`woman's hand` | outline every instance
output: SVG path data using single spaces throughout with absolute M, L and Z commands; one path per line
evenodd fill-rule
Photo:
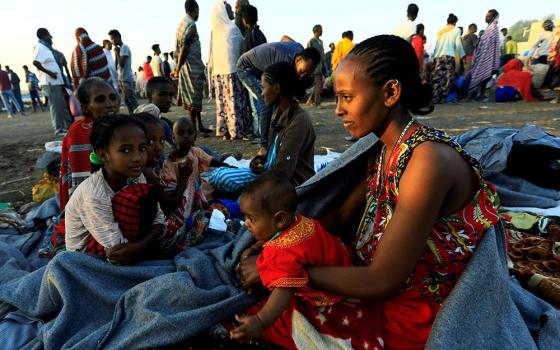
M 264 330 L 264 328 L 262 324 L 256 315 L 239 317 L 241 316 L 236 315 L 235 318 L 241 324 L 230 332 L 230 337 L 233 339 L 253 339 L 257 338 L 261 335 Z
M 257 242 L 252 246 L 246 249 L 241 255 L 240 262 L 237 266 L 235 270 L 240 276 L 241 287 L 251 292 L 252 291 L 252 287 L 262 282 L 256 266 L 256 262 L 258 255 L 262 249 L 263 242 Z

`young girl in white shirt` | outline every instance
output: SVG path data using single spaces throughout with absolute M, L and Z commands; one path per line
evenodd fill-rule
M 163 233 L 164 216 L 158 204 L 153 202 L 149 205 L 142 200 L 149 198 L 149 187 L 142 172 L 147 162 L 147 134 L 145 126 L 135 118 L 125 115 L 107 115 L 97 119 L 94 123 L 90 139 L 93 150 L 91 159 L 95 172 L 77 188 L 66 207 L 65 227 L 66 237 L 66 250 L 71 251 L 78 251 L 103 256 L 112 264 L 129 264 L 139 260 L 144 260 L 158 250 L 156 241 Z M 131 216 L 124 220 L 114 210 L 116 206 L 122 210 L 122 197 L 136 208 L 130 210 Z M 153 207 L 150 217 L 152 223 L 145 224 L 146 213 L 140 213 L 147 207 Z M 130 234 L 130 226 L 140 228 Z M 140 205 L 129 199 L 138 197 Z

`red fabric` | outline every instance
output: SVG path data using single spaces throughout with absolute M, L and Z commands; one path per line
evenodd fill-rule
M 139 184 L 130 185 L 115 194 L 112 199 L 112 204 L 113 214 L 123 235 L 128 241 L 133 242 L 139 241 L 151 226 L 157 210 L 157 203 L 150 191 L 153 185 L 149 184 Z
M 115 194 L 112 199 L 112 207 L 115 220 L 118 223 L 124 238 L 131 242 L 135 242 L 140 241 L 150 228 L 157 211 L 157 203 L 151 191 L 152 184 L 131 184 Z M 105 257 L 105 250 L 103 246 L 95 240 L 91 233 L 88 238 L 88 242 L 82 251 L 94 255 Z
M 263 285 L 270 290 L 278 287 L 291 288 L 298 288 L 295 295 L 306 301 L 318 306 L 332 305 L 343 298 L 308 288 L 308 275 L 304 267 L 311 266 L 351 266 L 351 256 L 349 251 L 339 239 L 327 233 L 317 221 L 299 216 L 295 223 L 275 239 L 266 243 L 257 261 L 257 266 Z
M 146 80 L 147 81 L 154 77 L 154 74 L 149 62 L 144 62 L 143 65 L 143 69 Z
M 348 250 L 339 239 L 326 232 L 317 221 L 300 216 L 294 224 L 275 239 L 266 243 L 257 261 L 257 267 L 264 286 L 272 290 L 277 287 L 293 287 L 297 289 L 290 305 L 276 322 L 264 332 L 261 338 L 265 341 L 289 349 L 296 349 L 292 334 L 292 318 L 295 311 L 304 315 L 318 332 L 329 335 L 340 340 L 351 339 L 353 349 L 367 349 L 382 348 L 379 339 L 381 335 L 380 310 L 377 305 L 369 306 L 361 302 L 344 300 L 343 298 L 312 289 L 307 286 L 308 278 L 305 266 L 351 266 L 351 258 Z M 266 297 L 257 305 L 248 310 L 249 315 L 257 313 L 266 303 Z
M 12 88 L 8 73 L 6 71 L 0 70 L 0 91 L 2 91 L 11 90 Z
M 424 42 L 423 37 L 419 35 L 415 35 L 412 40 L 412 45 L 416 54 L 419 63 L 420 69 L 421 70 L 423 69 L 424 49 Z
M 521 95 L 525 101 L 530 102 L 534 102 L 538 100 L 532 96 L 531 89 L 531 83 L 532 75 L 530 72 L 522 71 L 523 66 L 522 62 L 518 59 L 511 59 L 503 68 L 504 72 L 496 82 L 496 86 L 510 86 L 515 88 Z
M 81 181 L 85 180 L 88 176 L 76 176 L 76 173 L 80 173 L 85 174 L 91 171 L 91 164 L 89 158 L 91 151 L 91 147 L 89 139 L 92 129 L 94 119 L 90 117 L 86 117 L 73 123 L 63 141 L 62 148 L 60 175 L 59 179 L 60 187 L 60 208 L 62 212 L 69 199 L 70 188 L 77 187 Z

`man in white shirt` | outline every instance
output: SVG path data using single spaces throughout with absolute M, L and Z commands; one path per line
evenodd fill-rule
M 57 136 L 65 136 L 67 129 L 72 122 L 72 118 L 69 112 L 65 96 L 65 87 L 62 72 L 61 64 L 56 60 L 52 46 L 52 37 L 47 29 L 40 27 L 37 31 L 37 36 L 40 42 L 34 47 L 33 64 L 38 70 L 39 84 L 48 96 L 51 116 L 53 127 Z
M 164 76 L 163 71 L 163 64 L 162 60 L 160 56 L 161 52 L 159 45 L 160 44 L 153 44 L 152 48 L 154 55 L 151 62 L 150 63 L 151 68 L 152 68 L 154 78 L 155 77 L 160 77 Z
M 410 42 L 412 41 L 412 37 L 415 33 L 416 29 L 414 23 L 418 15 L 419 9 L 417 5 L 413 3 L 408 5 L 407 12 L 407 19 L 398 26 L 394 34 Z
M 117 94 L 119 90 L 118 79 L 115 62 L 112 53 L 112 44 L 110 40 L 105 39 L 104 41 L 103 39 L 103 48 L 109 67 L 109 69 L 111 77 L 111 83 Z
M 132 59 L 130 48 L 122 42 L 120 31 L 113 29 L 108 34 L 113 45 L 114 45 L 115 59 L 120 87 L 121 91 L 124 96 L 125 103 L 130 115 L 138 106 L 135 90 L 135 78 L 131 68 Z
M 175 57 L 174 51 L 170 51 L 172 52 L 169 52 L 170 58 L 169 62 L 171 71 L 173 72 L 175 70 L 176 66 L 176 62 L 174 57 Z

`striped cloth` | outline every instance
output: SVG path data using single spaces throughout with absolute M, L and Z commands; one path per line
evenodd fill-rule
M 230 193 L 236 193 L 240 191 L 250 182 L 256 179 L 259 175 L 254 173 L 248 168 L 234 168 L 220 167 L 212 172 L 209 179 L 209 183 L 217 190 Z M 271 168 L 276 159 L 276 148 L 278 139 L 277 135 L 267 154 L 267 161 L 264 167 L 265 171 Z
M 467 74 L 466 82 L 468 82 L 468 93 L 471 94 L 480 87 L 480 85 L 492 76 L 495 71 L 499 70 L 500 64 L 500 36 L 498 24 L 498 15 L 487 28 L 479 40 L 476 48 L 474 54 L 472 65 Z
M 203 88 L 205 77 L 205 67 L 201 57 L 201 46 L 195 22 L 193 18 L 186 14 L 178 27 L 176 33 L 176 54 L 179 55 L 186 47 L 187 53 L 187 57 L 179 72 L 178 79 L 178 89 L 177 93 L 178 105 L 187 110 L 200 112 L 202 110 Z
M 105 54 L 102 48 L 91 40 L 87 32 L 84 28 L 77 28 L 75 34 L 78 43 L 72 54 L 71 63 L 71 71 L 74 88 L 77 89 L 81 80 L 90 77 L 98 77 L 110 82 L 111 76 L 107 59 Z
M 60 186 L 60 209 L 63 211 L 72 193 L 77 187 L 81 183 L 91 175 L 91 166 L 89 158 L 92 148 L 89 139 L 92 129 L 94 119 L 90 117 L 86 117 L 73 123 L 63 141 L 62 146 L 61 163 L 59 180 Z

